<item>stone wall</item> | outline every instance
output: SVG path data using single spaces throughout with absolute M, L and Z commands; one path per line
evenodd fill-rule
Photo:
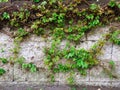
M 84 85 L 93 85 L 98 86 L 96 85 L 111 86 L 120 86 L 120 46 L 115 45 L 112 43 L 108 41 L 102 50 L 102 55 L 98 57 L 102 62 L 104 64 L 107 66 L 108 62 L 112 59 L 115 63 L 115 74 L 119 77 L 116 79 L 110 79 L 108 75 L 105 74 L 100 66 L 97 66 L 87 71 L 87 76 L 82 76 L 77 72 L 75 72 L 74 76 L 76 85 L 86 84 Z M 8 64 L 1 64 L 0 62 L 0 67 L 4 68 L 7 72 L 2 76 L 0 76 L 0 83 L 21 84 L 25 84 L 23 83 L 29 84 L 27 83 L 34 84 L 50 84 L 50 79 L 48 78 L 49 72 L 49 71 L 41 69 L 39 72 L 32 73 L 24 70 L 17 64 L 12 65 Z M 51 39 L 50 37 L 46 39 L 40 36 L 33 35 L 29 35 L 21 44 L 21 49 L 19 55 L 19 56 L 23 56 L 26 60 L 26 62 L 33 62 L 35 63 L 37 67 L 45 67 L 43 68 L 47 67 L 45 66 L 43 61 L 45 56 L 43 50 L 45 46 L 49 46 L 51 41 Z M 80 44 L 75 47 L 77 48 L 83 48 L 88 49 L 93 45 L 101 38 L 102 38 L 102 35 L 108 32 L 109 28 L 109 26 L 105 26 L 107 27 L 96 28 L 98 29 L 93 30 L 83 37 L 79 43 Z M 8 59 L 13 56 L 12 49 L 14 47 L 13 38 L 12 38 L 7 35 L 3 33 L 0 33 L 0 57 L 8 58 Z M 55 83 L 53 84 L 61 85 L 68 84 L 66 80 L 70 73 L 59 73 L 55 75 Z M 60 48 L 62 48 L 66 45 L 66 41 L 64 40 L 63 40 L 60 45 L 61 45 Z M 9 28 L 5 28 L 3 29 L 7 29 Z

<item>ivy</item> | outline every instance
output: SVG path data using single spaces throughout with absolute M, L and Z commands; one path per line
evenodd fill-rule
M 37 71 L 37 67 L 32 63 L 23 63 L 22 66 L 22 68 L 30 71 L 31 72 L 36 72 Z
M 32 0 L 37 3 L 41 1 L 39 0 Z
M 112 7 L 116 6 L 116 4 L 115 0 L 111 0 L 108 4 L 111 8 Z
M 0 2 L 8 2 L 8 0 L 0 0 Z
M 4 64 L 8 63 L 8 60 L 5 58 L 0 58 L 0 61 Z
M 9 13 L 5 12 L 3 14 L 3 19 L 10 19 L 10 17 Z
M 110 41 L 120 46 L 120 42 L 119 37 L 120 32 L 119 30 L 112 32 L 108 35 L 108 39 L 99 40 L 90 50 L 80 49 L 76 49 L 75 46 L 66 45 L 65 49 L 60 49 L 59 47 L 62 40 L 67 40 L 71 43 L 77 44 L 80 40 L 85 34 L 98 26 L 105 25 L 110 22 L 115 21 L 119 21 L 120 16 L 119 13 L 115 13 L 117 9 L 119 11 L 120 7 L 120 3 L 116 2 L 117 1 L 112 0 L 103 8 L 96 4 L 95 3 L 91 4 L 87 3 L 89 7 L 85 9 L 79 10 L 81 8 L 77 7 L 81 4 L 81 0 L 77 0 L 71 1 L 68 5 L 67 3 L 66 5 L 64 0 L 51 0 L 45 1 L 37 0 L 33 0 L 34 4 L 28 7 L 24 5 L 24 8 L 20 8 L 19 11 L 14 11 L 10 13 L 5 10 L 2 14 L 1 12 L 0 19 L 1 25 L 6 25 L 10 26 L 12 30 L 10 31 L 14 31 L 13 37 L 14 39 L 14 46 L 15 46 L 12 51 L 13 51 L 14 55 L 13 59 L 18 63 L 20 64 L 22 68 L 31 72 L 35 72 L 38 70 L 37 66 L 33 63 L 32 62 L 28 63 L 25 62 L 25 58 L 23 57 L 18 57 L 18 56 L 20 49 L 20 43 L 25 39 L 23 38 L 33 33 L 39 36 L 40 35 L 46 38 L 51 37 L 52 37 L 52 44 L 48 47 L 45 48 L 44 52 L 46 56 L 44 60 L 45 65 L 47 65 L 49 70 L 52 72 L 51 76 L 53 82 L 54 80 L 54 76 L 53 74 L 61 72 L 79 71 L 81 75 L 86 75 L 88 69 L 94 67 L 94 66 L 99 64 L 99 59 L 98 61 L 97 57 L 100 53 L 102 48 L 106 42 L 110 39 Z M 0 58 L 0 60 L 3 64 L 8 63 L 8 60 L 4 58 Z M 75 78 L 71 77 L 67 79 L 70 83 L 74 83 L 74 79 Z M 4 69 L 0 69 L 0 75 L 1 75 L 5 73 Z M 109 63 L 112 68 L 114 68 L 114 64 L 111 60 Z M 31 29 L 25 31 L 24 26 L 25 26 Z M 61 63 L 61 61 L 63 61 L 66 63 Z
M 0 68 L 0 76 L 6 73 L 6 71 L 2 68 Z
M 115 44 L 120 45 L 120 38 L 118 37 L 120 33 L 120 30 L 118 30 L 114 32 L 111 36 L 111 37 L 110 41 L 114 43 Z

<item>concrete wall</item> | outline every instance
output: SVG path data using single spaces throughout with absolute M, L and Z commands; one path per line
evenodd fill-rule
M 111 79 L 105 74 L 100 66 L 97 66 L 89 70 L 88 69 L 88 73 L 86 77 L 81 76 L 78 72 L 75 72 L 74 76 L 76 83 L 77 84 L 94 85 L 113 86 L 120 86 L 120 50 L 120 46 L 115 45 L 108 41 L 102 50 L 103 54 L 102 55 L 98 57 L 102 62 L 104 64 L 107 66 L 108 62 L 111 60 L 112 60 L 116 63 L 115 68 L 116 68 L 115 72 L 118 76 L 119 78 L 117 79 Z M 35 84 L 33 83 L 42 84 L 50 84 L 50 79 L 48 78 L 49 72 L 46 70 L 42 70 L 42 69 L 38 72 L 33 73 L 23 70 L 22 69 L 18 64 L 13 65 L 7 64 L 1 64 L 0 62 L 0 67 L 4 68 L 7 72 L 2 76 L 0 76 L 0 83 L 7 83 L 11 84 L 22 83 L 26 83 Z M 39 67 L 46 67 L 44 64 L 43 60 L 45 56 L 43 52 L 43 48 L 46 46 L 50 45 L 51 39 L 50 41 L 50 36 L 47 40 L 41 37 L 42 36 L 31 35 L 25 39 L 21 44 L 21 49 L 19 55 L 25 57 L 27 63 L 28 62 L 33 62 Z M 90 32 L 84 37 L 82 39 L 76 47 L 77 48 L 83 48 L 88 49 L 100 39 L 104 33 L 106 33 L 109 29 L 109 27 L 102 27 L 97 29 L 96 29 L 91 32 Z M 13 38 L 11 38 L 5 34 L 4 33 L 0 33 L 0 57 L 8 58 L 8 59 L 13 56 L 12 51 L 11 51 L 14 46 L 13 42 Z M 69 73 L 60 73 L 55 75 L 55 83 L 53 84 L 58 84 L 60 85 L 67 84 L 67 80 L 66 80 L 69 75 Z M 64 39 L 62 43 L 61 41 L 61 46 L 59 47 L 63 48 L 65 46 L 66 42 Z

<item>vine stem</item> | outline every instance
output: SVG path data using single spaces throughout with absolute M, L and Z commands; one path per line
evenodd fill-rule
M 0 30 L 0 32 L 5 34 L 11 37 L 12 39 L 13 37 L 14 36 L 10 33 L 4 30 Z
M 12 5 L 8 6 L 6 6 L 0 9 L 0 12 L 4 11 L 6 9 L 10 8 Z
M 89 6 L 91 5 L 85 0 L 81 0 L 84 2 Z

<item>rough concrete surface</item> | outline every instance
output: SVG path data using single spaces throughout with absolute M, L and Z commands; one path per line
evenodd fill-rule
M 61 88 L 64 88 L 64 86 L 59 87 L 60 89 L 53 89 L 55 87 L 52 87 L 52 89 L 48 86 L 46 88 L 41 84 L 45 85 L 46 84 L 50 85 L 50 81 L 48 77 L 49 73 L 47 70 L 40 70 L 39 72 L 31 73 L 22 69 L 18 64 L 13 65 L 7 64 L 4 65 L 0 63 L 0 67 L 2 67 L 8 72 L 2 76 L 0 76 L 0 90 L 31 90 L 33 89 L 29 89 L 29 86 L 33 88 L 34 87 L 35 87 L 34 90 L 42 90 L 44 87 L 44 90 L 69 90 L 70 87 L 66 86 L 65 85 L 65 89 L 61 89 Z M 112 60 L 116 63 L 115 68 L 115 72 L 118 76 L 118 79 L 111 79 L 105 74 L 100 66 L 97 66 L 89 70 L 88 69 L 88 73 L 86 77 L 81 76 L 77 71 L 74 75 L 76 84 L 77 85 L 99 86 L 120 87 L 120 46 L 115 45 L 112 43 L 108 41 L 105 46 L 104 46 L 102 51 L 102 55 L 98 57 L 103 63 L 110 62 L 108 61 Z M 47 41 L 43 38 L 39 36 L 33 35 L 29 36 L 31 37 L 25 39 L 21 44 L 21 49 L 19 55 L 19 56 L 23 56 L 26 60 L 26 62 L 34 62 L 37 66 L 42 68 L 47 66 L 45 66 L 43 61 L 45 56 L 43 50 L 45 46 L 49 46 L 51 38 Z M 90 32 L 85 36 L 88 36 L 84 38 L 80 41 L 79 45 L 76 46 L 77 49 L 81 48 L 90 49 L 102 36 L 104 34 L 107 32 L 108 32 L 109 27 L 104 27 L 94 30 L 94 32 Z M 3 33 L 0 33 L 0 57 L 3 58 L 8 58 L 8 59 L 13 56 L 12 50 L 13 46 L 14 48 L 13 39 Z M 55 83 L 53 84 L 59 85 L 63 85 L 67 84 L 67 80 L 66 80 L 69 75 L 69 73 L 59 73 L 55 75 Z M 97 87 L 93 87 L 96 89 L 77 89 L 80 90 L 112 90 L 107 88 L 108 89 L 102 88 L 104 89 L 100 89 Z M 66 44 L 66 40 L 65 40 L 60 44 L 60 48 L 63 49 L 64 48 Z M 23 89 L 17 89 L 17 87 L 20 87 L 19 84 L 22 85 Z M 114 90 L 120 90 L 120 89 L 115 89 L 114 87 Z M 33 85 L 37 85 L 36 87 Z M 75 44 L 70 44 L 73 45 Z M 7 85 L 9 86 L 4 86 Z M 25 84 L 25 88 L 24 86 Z

